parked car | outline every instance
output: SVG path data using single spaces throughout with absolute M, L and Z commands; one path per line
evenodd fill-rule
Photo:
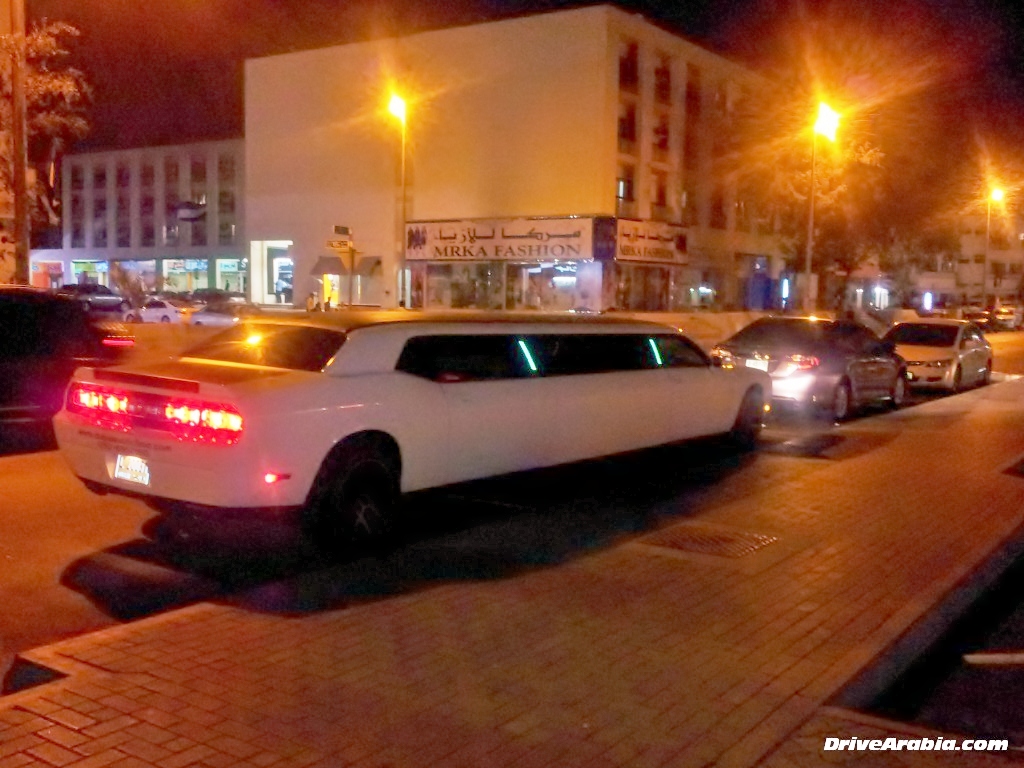
M 115 319 L 120 319 L 132 308 L 128 299 L 115 292 L 107 286 L 93 283 L 80 283 L 62 286 L 55 291 L 57 295 L 64 296 L 78 300 L 94 315 L 105 316 Z
M 28 287 L 0 286 L 0 424 L 46 422 L 61 407 L 66 386 L 75 368 L 84 364 L 94 370 L 121 361 L 124 351 L 134 345 L 134 339 L 123 325 L 99 322 L 90 319 L 83 305 L 75 299 Z
M 764 317 L 753 322 L 713 349 L 712 354 L 724 366 L 752 367 L 765 371 L 771 376 L 773 400 L 779 403 L 815 409 L 838 421 L 848 418 L 854 410 L 869 403 L 886 402 L 896 408 L 903 404 L 906 392 L 906 370 L 903 361 L 895 352 L 892 345 L 883 342 L 868 328 L 852 320 L 831 320 L 812 317 Z
M 647 322 L 567 315 L 546 318 L 480 313 L 453 315 L 369 311 L 312 314 L 286 318 L 257 317 L 223 331 L 174 361 L 103 371 L 80 369 L 55 424 L 59 445 L 72 470 L 91 490 L 140 496 L 161 510 L 268 509 L 278 518 L 296 511 L 316 540 L 334 543 L 355 541 L 386 533 L 398 494 L 485 477 L 611 455 L 706 435 L 729 433 L 742 445 L 751 446 L 760 429 L 771 381 L 762 370 L 717 368 L 700 348 L 673 329 Z
M 995 325 L 995 320 L 991 311 L 978 308 L 964 308 L 961 313 L 961 318 L 973 323 L 984 332 L 990 332 L 997 329 Z
M 145 300 L 140 308 L 128 311 L 125 319 L 131 322 L 159 322 L 164 323 L 181 322 L 185 316 L 182 308 L 168 300 L 156 298 L 150 298 Z
M 956 393 L 964 386 L 986 384 L 990 380 L 993 362 L 992 348 L 982 332 L 974 323 L 964 320 L 932 318 L 925 318 L 915 321 L 898 323 L 886 333 L 885 339 L 895 345 L 896 352 L 906 361 L 909 383 L 914 387 L 943 389 Z
M 210 303 L 200 307 L 190 314 L 189 322 L 193 325 L 200 326 L 226 326 L 233 325 L 244 319 L 260 314 L 261 309 L 256 305 L 243 302 L 228 301 L 224 302 Z
M 994 310 L 992 314 L 992 329 L 1010 331 L 1021 329 L 1021 308 L 1008 305 L 1003 305 Z
M 238 292 L 215 288 L 202 288 L 192 291 L 188 296 L 189 301 L 198 304 L 222 303 L 231 302 L 248 302 L 245 294 Z

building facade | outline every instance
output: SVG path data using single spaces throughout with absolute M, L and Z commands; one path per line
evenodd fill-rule
M 122 279 L 140 282 L 146 290 L 185 291 L 207 288 L 249 292 L 245 226 L 243 140 L 233 140 L 67 155 L 61 167 L 62 248 L 33 251 L 31 259 L 31 283 L 43 287 L 86 282 L 113 285 L 115 272 L 122 270 Z
M 759 220 L 753 201 L 718 169 L 732 145 L 731 118 L 740 100 L 759 84 L 751 72 L 663 30 L 640 17 L 602 5 L 251 60 L 245 66 L 245 182 L 252 298 L 272 302 L 282 269 L 294 275 L 296 302 L 311 293 L 324 302 L 395 306 L 494 308 L 678 310 L 713 302 L 726 306 L 764 308 L 778 301 L 781 263 L 775 239 Z M 397 119 L 386 107 L 396 92 L 404 99 L 404 119 Z

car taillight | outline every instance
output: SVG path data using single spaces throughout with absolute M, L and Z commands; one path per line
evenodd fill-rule
M 97 426 L 127 432 L 136 426 L 169 431 L 181 441 L 228 445 L 236 443 L 243 432 L 244 421 L 237 409 L 229 405 L 144 393 L 132 392 L 86 383 L 75 382 L 69 389 L 67 399 L 67 410 L 88 419 Z
M 135 342 L 134 338 L 130 337 L 106 337 L 101 340 L 102 345 L 109 347 L 133 347 Z
M 815 368 L 820 365 L 820 358 L 813 356 L 793 354 L 786 357 L 786 360 L 795 366 L 798 370 L 807 370 Z

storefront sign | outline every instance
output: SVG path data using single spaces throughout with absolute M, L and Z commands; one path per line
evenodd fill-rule
M 686 228 L 662 222 L 625 220 L 619 219 L 617 223 L 617 237 L 616 258 L 623 261 L 667 262 L 675 264 L 688 264 L 686 237 Z
M 557 218 L 471 219 L 434 222 L 410 222 L 406 227 L 406 259 L 411 260 L 487 261 L 588 260 L 594 258 L 593 248 L 594 217 L 567 217 Z

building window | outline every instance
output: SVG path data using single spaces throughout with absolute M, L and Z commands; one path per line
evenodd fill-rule
M 92 246 L 103 248 L 108 247 L 107 204 L 107 172 L 105 166 L 95 166 L 92 171 L 93 220 L 92 225 Z
M 687 64 L 687 80 L 686 85 L 685 108 L 688 120 L 692 114 L 694 118 L 699 117 L 701 110 L 701 71 L 698 67 L 691 64 Z
M 93 229 L 92 234 L 93 246 L 99 248 L 104 248 L 108 246 L 107 218 L 107 200 L 105 193 L 102 195 L 96 195 L 93 202 Z
M 222 189 L 218 195 L 218 245 L 231 245 L 235 243 L 236 233 L 236 227 L 234 221 L 235 206 L 236 204 L 234 191 Z
M 727 221 L 724 189 L 720 186 L 716 186 L 712 195 L 711 201 L 710 220 L 710 227 L 717 229 L 727 229 Z
M 115 213 L 116 227 L 116 244 L 118 248 L 127 248 L 131 247 L 130 201 L 130 195 L 127 189 L 117 191 L 117 205 Z
M 692 180 L 688 179 L 684 184 L 682 192 L 682 223 L 686 226 L 696 226 L 699 221 L 698 207 L 696 186 Z
M 654 85 L 655 99 L 658 103 L 666 105 L 671 104 L 672 98 L 671 62 L 668 57 L 663 56 L 659 58 L 658 65 L 654 72 Z
M 80 165 L 71 165 L 71 189 L 74 191 L 80 191 L 84 189 L 84 183 L 85 175 L 84 168 Z
M 629 164 L 622 164 L 619 168 L 616 193 L 617 199 L 617 215 L 623 217 L 636 217 L 635 198 L 635 167 Z
M 229 185 L 234 183 L 236 174 L 235 163 L 235 157 L 229 154 L 219 155 L 218 162 L 218 179 L 221 185 Z
M 639 77 L 639 56 L 637 42 L 624 41 L 620 43 L 619 54 L 619 86 L 621 90 L 634 93 L 638 91 Z
M 624 102 L 619 104 L 618 137 L 618 144 L 619 152 L 626 154 L 631 154 L 635 153 L 635 149 L 637 132 L 637 113 L 635 104 Z
M 684 155 L 684 169 L 695 170 L 698 165 L 699 137 L 699 127 L 701 111 L 701 74 L 699 69 L 688 63 L 685 104 Z
M 652 193 L 652 200 L 651 219 L 658 221 L 671 221 L 671 210 L 668 198 L 668 181 L 667 174 L 656 170 L 652 175 L 653 186 Z
M 180 202 L 179 189 L 179 164 L 176 157 L 166 157 L 164 161 L 165 215 L 166 225 L 163 232 L 163 245 L 178 245 L 177 209 Z
M 668 157 L 670 146 L 670 119 L 668 113 L 664 113 L 657 116 L 656 122 L 653 133 L 653 159 L 657 162 L 665 162 Z
M 117 188 L 126 190 L 129 189 L 131 181 L 131 175 L 129 166 L 125 163 L 118 163 L 116 171 L 116 184 Z

